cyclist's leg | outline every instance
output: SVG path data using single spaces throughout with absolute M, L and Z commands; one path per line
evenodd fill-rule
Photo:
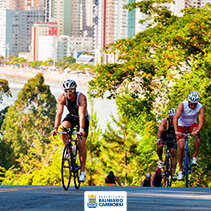
M 172 167 L 173 169 L 172 174 L 175 174 L 176 166 L 177 162 L 176 151 L 177 153 L 177 148 L 175 148 L 175 146 L 172 148 L 170 148 L 170 152 L 172 156 Z
M 157 153 L 160 161 L 161 160 L 162 162 L 162 158 L 163 148 L 164 144 L 162 143 L 158 144 L 160 143 L 157 143 Z
M 198 144 L 198 136 L 196 135 L 194 139 L 194 148 L 193 157 L 195 157 L 196 158 L 200 144 L 199 142 Z M 196 123 L 194 124 L 190 127 L 189 132 L 192 132 L 190 133 L 195 132 L 196 132 L 198 128 L 198 124 Z
M 62 123 L 62 128 L 71 128 L 72 127 L 71 122 L 71 116 L 68 114 L 64 119 Z M 69 137 L 67 134 L 66 134 L 61 134 L 61 135 L 62 140 L 64 144 L 65 146 L 68 141 Z M 63 129 L 62 132 L 65 132 Z
M 78 142 L 79 150 L 79 154 L 81 165 L 81 172 L 85 172 L 85 165 L 87 153 L 85 145 L 86 141 L 86 137 L 82 136 L 78 136 Z
M 184 136 L 178 136 L 177 139 L 178 142 L 177 142 L 179 150 L 178 151 L 178 155 L 179 167 L 179 171 L 183 171 L 183 166 L 182 166 L 184 154 L 185 138 Z M 186 133 L 186 128 L 184 127 L 178 126 L 178 131 L 182 133 Z
M 89 121 L 86 117 L 85 120 L 85 126 L 84 131 L 86 132 L 86 136 L 78 136 L 78 142 L 79 150 L 79 154 L 81 165 L 81 172 L 85 172 L 85 165 L 86 161 L 87 153 L 85 145 L 88 134 Z

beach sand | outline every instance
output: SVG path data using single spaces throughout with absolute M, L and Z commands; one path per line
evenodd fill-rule
M 32 78 L 39 73 L 42 73 L 45 79 L 45 81 L 53 81 L 62 82 L 68 79 L 70 79 L 75 80 L 78 84 L 82 84 L 86 85 L 89 83 L 86 83 L 92 79 L 92 78 L 91 74 L 87 72 L 81 73 L 70 73 L 60 72 L 52 70 L 42 70 L 31 68 L 14 68 L 14 66 L 7 66 L 3 67 L 0 67 L 0 76 L 3 75 L 7 76 L 20 77 L 29 79 Z

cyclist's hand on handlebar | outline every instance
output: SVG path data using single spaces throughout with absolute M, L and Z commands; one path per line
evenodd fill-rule
M 82 129 L 79 130 L 79 135 L 84 136 L 86 135 L 86 132 Z
M 160 145 L 161 144 L 161 140 L 159 138 L 156 142 L 157 145 Z
M 57 135 L 58 129 L 54 128 L 54 130 L 50 133 L 54 136 Z
M 180 132 L 175 132 L 176 137 L 177 136 L 181 136 L 183 134 Z
M 191 133 L 192 136 L 196 136 L 199 131 L 198 130 L 196 131 Z

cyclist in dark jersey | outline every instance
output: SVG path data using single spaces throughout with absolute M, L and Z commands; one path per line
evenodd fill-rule
M 151 187 L 151 175 L 152 174 L 148 173 L 147 172 L 146 177 L 144 180 L 143 179 L 140 186 L 143 187 Z
M 114 175 L 113 171 L 110 171 L 108 175 L 106 176 L 105 181 L 106 184 L 115 184 L 116 186 L 116 181 L 120 187 L 121 186 L 122 186 L 120 182 L 116 176 Z
M 157 167 L 156 172 L 155 171 L 152 175 L 151 183 L 151 187 L 162 187 L 162 180 L 164 180 L 164 187 L 165 185 L 165 177 L 163 176 L 160 168 L 158 168 Z
M 87 110 L 87 101 L 86 97 L 83 93 L 79 92 L 76 91 L 77 85 L 75 81 L 73 80 L 68 80 L 63 82 L 63 87 L 64 93 L 61 94 L 58 99 L 57 104 L 57 110 L 54 127 L 52 134 L 55 135 L 57 134 L 59 125 L 60 125 L 63 112 L 64 108 L 64 106 L 66 106 L 69 112 L 62 122 L 62 128 L 74 128 L 75 126 L 79 126 L 79 131 L 81 135 L 79 136 L 78 137 L 79 151 L 79 155 L 81 164 L 81 174 L 79 179 L 82 183 L 86 179 L 85 168 L 86 158 L 87 154 L 85 146 L 86 139 L 88 135 L 89 121 L 89 116 Z M 65 134 L 62 134 L 62 140 L 64 144 L 64 146 L 67 142 L 69 137 Z
M 169 114 L 169 117 L 162 120 L 159 126 L 157 134 L 157 153 L 159 158 L 158 167 L 159 168 L 163 168 L 163 164 L 162 157 L 163 149 L 165 142 L 170 148 L 170 152 L 172 156 L 172 166 L 173 170 L 172 175 L 172 180 L 177 180 L 175 173 L 177 161 L 176 154 L 177 150 L 177 146 L 175 132 L 173 124 L 173 118 L 176 112 L 176 109 L 171 109 L 168 114 Z

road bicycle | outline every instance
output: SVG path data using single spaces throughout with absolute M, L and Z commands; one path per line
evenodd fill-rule
M 80 172 L 81 166 L 79 165 L 80 161 L 78 156 L 77 158 L 77 154 L 79 154 L 79 149 L 78 145 L 77 136 L 74 140 L 72 137 L 73 134 L 78 135 L 80 134 L 77 130 L 76 128 L 72 129 L 71 128 L 65 129 L 67 128 L 61 128 L 66 132 L 59 132 L 57 133 L 63 134 L 67 134 L 69 137 L 68 142 L 65 146 L 63 152 L 62 160 L 61 175 L 62 179 L 62 183 L 64 190 L 68 190 L 68 189 L 70 185 L 72 175 L 74 178 L 74 185 L 76 189 L 79 189 L 80 185 L 79 176 L 80 178 Z
M 170 148 L 171 144 L 175 144 L 172 140 L 171 142 L 167 142 L 166 145 L 166 154 L 165 158 L 164 167 L 163 176 L 164 176 L 166 181 L 165 182 L 165 186 L 167 187 L 171 187 L 172 181 L 172 170 L 173 172 L 172 163 L 172 158 L 169 150 L 171 147 Z
M 187 129 L 186 133 L 180 135 L 185 136 L 185 152 L 183 164 L 183 174 L 185 175 L 186 187 L 188 187 L 188 177 L 191 172 L 191 166 L 190 155 L 188 141 L 188 136 L 191 136 L 191 134 L 190 132 L 189 134 Z M 199 132 L 197 132 L 198 137 L 198 141 L 200 144 L 200 139 Z

